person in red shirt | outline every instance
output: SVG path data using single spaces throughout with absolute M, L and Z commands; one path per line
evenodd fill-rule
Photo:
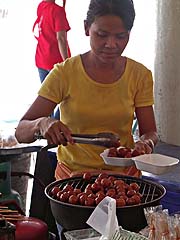
M 71 56 L 70 49 L 68 45 L 67 37 L 67 33 L 70 29 L 70 27 L 66 16 L 65 7 L 66 0 L 63 0 L 63 7 L 62 7 L 55 3 L 55 0 L 44 0 L 40 2 L 37 8 L 37 18 L 33 26 L 33 33 L 38 26 L 38 35 L 35 36 L 37 40 L 37 44 L 35 56 L 35 63 L 38 69 L 40 80 L 42 84 L 45 78 L 56 63 L 62 62 L 67 58 Z M 59 120 L 59 111 L 56 111 L 55 115 L 51 115 Z

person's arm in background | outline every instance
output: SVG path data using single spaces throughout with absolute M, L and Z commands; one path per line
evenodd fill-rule
M 56 35 L 57 37 L 58 45 L 60 53 L 63 59 L 64 60 L 70 56 L 68 56 L 68 52 L 67 37 L 67 32 L 65 31 L 59 31 L 59 33 L 58 31 Z
M 152 152 L 154 147 L 157 143 L 158 141 L 158 137 L 155 120 L 153 108 L 152 106 L 149 106 L 145 107 L 140 107 L 136 108 L 136 116 L 138 121 L 139 131 L 139 140 L 135 144 L 135 148 L 141 151 L 141 150 L 147 152 L 145 153 L 149 153 Z

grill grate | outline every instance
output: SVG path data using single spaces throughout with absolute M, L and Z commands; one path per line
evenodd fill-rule
M 117 180 L 122 180 L 126 183 L 129 184 L 135 182 L 140 186 L 140 187 L 139 191 L 142 196 L 141 203 L 141 205 L 151 203 L 154 201 L 156 201 L 161 198 L 165 193 L 165 189 L 160 185 L 156 183 L 150 181 L 144 180 L 140 178 L 129 177 L 117 175 L 108 175 L 111 176 L 115 176 Z M 70 185 L 74 188 L 82 189 L 80 190 L 83 191 L 89 183 L 94 183 L 95 180 L 97 176 L 93 176 L 90 181 L 86 181 L 81 177 L 69 178 L 69 179 L 57 181 L 57 184 L 52 186 L 52 187 L 57 186 L 61 189 L 63 189 L 66 185 Z M 131 206 L 124 206 L 127 207 L 133 207 Z

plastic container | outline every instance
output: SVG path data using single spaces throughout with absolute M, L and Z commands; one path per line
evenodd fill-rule
M 69 231 L 65 232 L 64 234 L 67 240 L 83 240 L 87 239 L 98 240 L 100 237 L 101 236 L 100 233 L 99 233 L 93 229 L 92 228 L 88 228 L 88 229 L 77 230 Z
M 159 154 L 145 154 L 133 158 L 134 161 L 137 168 L 138 169 L 142 171 L 144 171 L 157 175 L 164 174 L 168 172 L 173 171 L 179 162 L 179 161 L 177 158 L 171 157 L 165 155 Z
M 109 149 L 105 149 L 104 152 L 99 155 L 104 159 L 105 164 L 109 165 L 118 166 L 130 166 L 135 164 L 137 169 L 157 175 L 160 175 L 165 173 L 170 172 L 178 165 L 179 161 L 179 159 L 160 154 L 152 153 L 154 154 L 148 154 L 140 155 L 135 157 L 129 158 L 109 157 L 108 156 Z
M 68 231 L 64 233 L 67 240 L 99 240 L 101 236 L 101 235 L 93 229 L 91 228 L 87 228 L 89 229 L 76 230 L 72 231 Z M 147 238 L 139 234 L 122 229 L 122 227 L 119 227 L 119 232 L 118 229 L 112 237 L 111 240 L 147 240 Z
M 105 164 L 115 166 L 121 166 L 123 167 L 130 166 L 134 165 L 134 161 L 130 158 L 126 158 L 114 157 L 108 157 L 108 155 L 109 149 L 105 149 L 104 152 L 103 151 L 100 155 L 103 159 L 105 163 Z

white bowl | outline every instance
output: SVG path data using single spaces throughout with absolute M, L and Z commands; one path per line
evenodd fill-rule
M 157 175 L 163 174 L 174 170 L 174 169 L 177 165 L 179 163 L 179 159 L 160 154 L 145 154 L 143 155 L 137 156 L 132 158 L 133 162 L 134 161 L 137 168 L 137 169 Z
M 105 163 L 105 164 L 115 166 L 120 166 L 124 167 L 134 165 L 134 160 L 133 162 L 132 158 L 128 158 L 112 157 L 108 157 L 109 149 L 105 149 L 104 152 L 103 151 L 100 155 L 103 159 Z

